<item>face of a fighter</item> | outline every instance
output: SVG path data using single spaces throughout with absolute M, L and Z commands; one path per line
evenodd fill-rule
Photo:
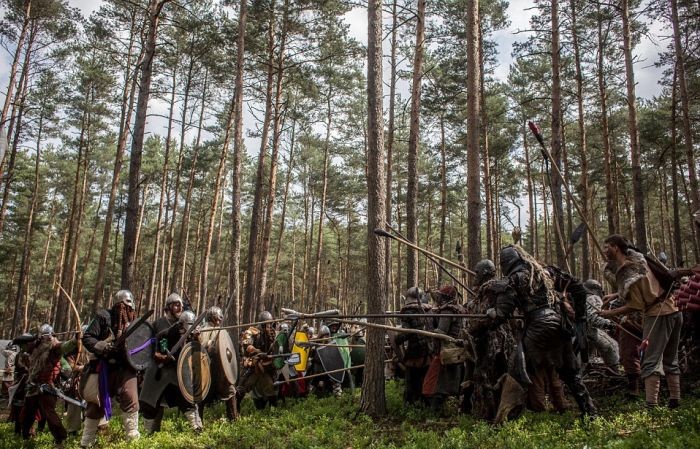
M 269 337 L 274 338 L 275 336 L 275 332 L 274 323 L 268 323 L 264 324 L 264 331 Z
M 177 302 L 174 302 L 169 305 L 169 310 L 172 315 L 176 318 L 179 318 L 182 312 L 183 307 L 181 303 Z
M 609 261 L 613 261 L 616 260 L 616 257 L 619 252 L 619 248 L 615 245 L 609 243 L 605 243 L 603 249 L 604 252 L 606 256 Z

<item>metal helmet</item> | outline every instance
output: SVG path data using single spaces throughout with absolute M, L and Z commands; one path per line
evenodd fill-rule
M 274 319 L 272 314 L 268 311 L 262 311 L 258 316 L 258 321 L 270 321 Z
M 664 251 L 660 251 L 658 255 L 658 258 L 661 263 L 665 265 L 668 261 L 668 257 L 666 253 Z
M 187 329 L 192 325 L 193 325 L 196 319 L 194 312 L 188 310 L 181 313 L 179 318 L 178 321 Z
M 283 333 L 288 334 L 290 330 L 289 325 L 288 323 L 282 323 L 280 326 L 280 331 Z
M 133 310 L 135 309 L 135 303 L 133 295 L 129 290 L 124 289 L 119 291 L 115 293 L 114 300 L 114 304 L 124 303 L 128 306 Z
M 404 294 L 407 300 L 410 299 L 420 300 L 423 294 L 423 291 L 418 287 L 413 286 L 415 287 L 412 287 L 408 288 Z
M 522 257 L 513 245 L 509 245 L 501 249 L 499 256 L 501 272 L 505 276 L 509 275 L 523 260 Z
M 46 323 L 42 325 L 41 325 L 39 329 L 39 337 L 43 339 L 46 339 L 52 337 L 54 333 L 53 327 L 50 324 Z
M 594 279 L 589 279 L 584 281 L 583 285 L 585 289 L 588 293 L 597 295 L 602 297 L 604 292 L 601 283 Z
M 336 320 L 330 319 L 329 319 L 327 323 L 327 327 L 329 328 L 330 332 L 334 334 L 338 332 L 340 329 L 342 323 Z
M 476 264 L 474 268 L 475 274 L 475 281 L 477 285 L 481 285 L 486 281 L 496 276 L 496 269 L 495 265 L 492 260 L 487 259 L 483 259 Z
M 307 335 L 309 335 L 313 336 L 315 333 L 315 328 L 311 326 L 309 326 L 306 330 Z
M 320 338 L 329 337 L 331 336 L 329 327 L 326 325 L 321 325 L 318 336 Z
M 211 323 L 215 320 L 219 322 L 223 320 L 223 313 L 221 308 L 217 306 L 212 306 L 207 310 L 206 314 L 206 318 L 207 322 Z
M 181 297 L 178 293 L 172 292 L 166 299 L 165 306 L 167 307 L 171 304 L 177 302 L 179 302 L 181 306 L 183 305 L 183 301 Z

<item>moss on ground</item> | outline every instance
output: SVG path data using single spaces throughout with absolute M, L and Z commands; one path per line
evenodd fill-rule
M 340 399 L 332 398 L 289 400 L 275 408 L 262 411 L 255 410 L 250 400 L 244 401 L 242 417 L 236 423 L 223 420 L 224 410 L 222 404 L 206 410 L 204 432 L 196 435 L 191 432 L 183 418 L 174 410 L 167 410 L 162 432 L 131 443 L 124 442 L 120 419 L 112 419 L 108 430 L 101 434 L 98 441 L 100 448 L 174 448 L 262 448 L 279 449 L 416 448 L 427 449 L 450 448 L 518 448 L 616 448 L 644 449 L 661 448 L 700 448 L 700 397 L 685 398 L 682 408 L 675 410 L 663 408 L 647 412 L 640 403 L 627 403 L 616 397 L 598 399 L 602 417 L 595 420 L 582 422 L 573 411 L 562 415 L 547 413 L 536 414 L 527 412 L 519 419 L 499 427 L 494 427 L 466 416 L 454 413 L 447 417 L 438 417 L 425 410 L 404 407 L 401 400 L 402 385 L 391 381 L 387 385 L 388 416 L 376 420 L 358 413 L 359 391 L 352 395 L 347 393 Z M 3 422 L 0 426 L 0 448 L 21 448 L 24 442 L 14 435 L 10 423 Z M 51 435 L 46 431 L 23 447 L 53 448 Z M 79 448 L 79 437 L 70 437 L 65 448 Z

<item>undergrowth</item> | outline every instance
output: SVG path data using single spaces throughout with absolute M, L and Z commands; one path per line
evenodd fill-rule
M 676 410 L 661 408 L 651 411 L 645 410 L 640 403 L 628 403 L 615 396 L 597 400 L 602 415 L 598 419 L 582 422 L 574 411 L 559 415 L 551 413 L 526 413 L 517 420 L 495 427 L 456 412 L 453 403 L 448 417 L 439 417 L 429 411 L 404 406 L 402 402 L 402 385 L 393 381 L 387 383 L 387 417 L 374 419 L 358 412 L 360 392 L 346 393 L 339 400 L 333 397 L 290 400 L 272 409 L 257 411 L 249 399 L 244 400 L 241 418 L 235 422 L 226 422 L 222 403 L 205 411 L 205 431 L 195 435 L 175 409 L 168 410 L 160 433 L 129 443 L 124 440 L 120 418 L 111 419 L 109 428 L 100 434 L 97 447 L 141 449 L 212 448 L 318 449 L 403 448 L 437 449 L 442 448 L 514 448 L 518 449 L 541 448 L 621 448 L 638 449 L 667 448 L 700 449 L 700 399 L 696 397 L 685 398 L 682 407 Z M 36 447 L 53 448 L 52 436 L 46 430 L 31 442 L 25 442 L 13 434 L 11 424 L 3 422 L 0 426 L 0 448 Z M 79 449 L 79 436 L 71 436 L 64 448 Z

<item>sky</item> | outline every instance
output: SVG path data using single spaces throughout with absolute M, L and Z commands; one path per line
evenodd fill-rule
M 659 58 L 659 54 L 668 43 L 669 28 L 657 21 L 650 26 L 650 33 L 641 40 L 634 50 L 636 60 L 635 67 L 636 92 L 638 97 L 648 99 L 660 94 L 661 86 L 657 83 L 663 69 L 653 66 Z M 498 46 L 498 63 L 494 74 L 497 79 L 506 80 L 512 60 L 511 54 L 513 42 L 525 41 L 530 18 L 534 12 L 532 8 L 533 4 L 530 0 L 510 0 L 507 15 L 510 19 L 510 26 L 497 32 L 492 36 Z M 151 97 L 146 132 L 165 135 L 166 129 L 167 104 L 163 101 Z M 367 10 L 358 6 L 346 14 L 343 19 L 349 24 L 350 35 L 365 45 L 367 41 Z M 0 50 L 0 101 L 4 101 L 4 93 L 7 86 L 11 56 L 4 50 Z M 86 17 L 100 7 L 101 0 L 69 0 L 69 4 L 79 8 Z M 255 129 L 257 124 L 250 111 L 246 110 L 244 114 L 244 136 L 248 135 L 247 131 Z M 410 97 L 410 83 L 406 80 L 400 82 L 397 87 L 398 93 L 405 99 Z M 255 155 L 259 146 L 259 139 L 246 137 L 246 146 L 250 155 Z M 386 80 L 389 75 L 389 60 L 385 57 L 384 74 Z M 384 41 L 384 52 L 387 56 L 390 50 L 389 38 Z M 385 89 L 385 102 L 388 108 L 388 89 Z M 385 24 L 391 21 L 390 17 L 384 16 Z M 520 217 L 525 223 L 526 216 Z M 0 16 L 3 12 L 0 7 Z M 190 134 L 187 139 L 192 139 Z

